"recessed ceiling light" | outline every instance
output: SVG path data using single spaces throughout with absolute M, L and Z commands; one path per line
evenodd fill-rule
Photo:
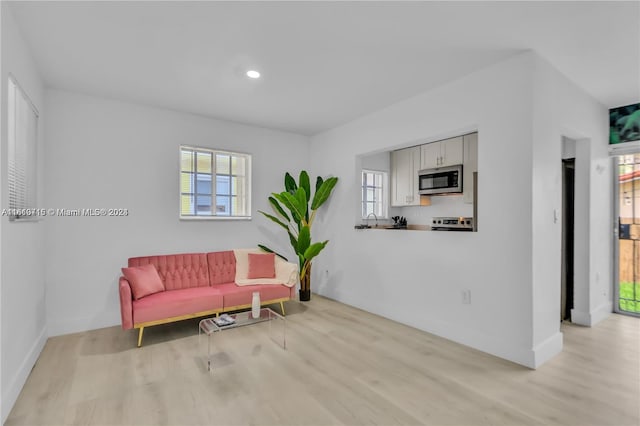
M 254 79 L 258 79 L 260 77 L 260 73 L 258 71 L 254 70 L 250 70 L 246 72 L 246 75 L 250 78 Z

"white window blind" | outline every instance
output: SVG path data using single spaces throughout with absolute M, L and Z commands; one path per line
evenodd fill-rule
M 180 146 L 180 217 L 184 219 L 200 219 L 204 218 L 227 219 L 231 218 L 240 219 L 251 219 L 251 192 L 250 188 L 251 168 L 251 156 L 247 154 L 193 147 Z
M 30 100 L 11 75 L 8 82 L 8 183 L 10 220 L 25 219 L 34 219 L 33 215 L 22 213 L 27 210 L 36 208 L 37 198 L 37 139 L 38 111 Z

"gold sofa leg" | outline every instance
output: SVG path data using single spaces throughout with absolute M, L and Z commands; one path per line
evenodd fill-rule
M 285 316 L 285 311 L 283 301 L 280 301 L 280 304 L 282 315 Z
M 140 327 L 139 330 L 138 342 L 137 346 L 140 347 L 142 342 L 143 334 L 144 327 Z

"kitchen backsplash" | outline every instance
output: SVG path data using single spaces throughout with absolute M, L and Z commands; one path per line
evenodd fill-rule
M 408 224 L 425 225 L 430 225 L 431 218 L 435 216 L 462 216 L 469 217 L 473 216 L 473 205 L 464 203 L 461 196 L 431 196 L 431 205 L 426 207 L 420 206 L 394 207 L 389 209 L 390 216 L 403 216 L 407 218 Z

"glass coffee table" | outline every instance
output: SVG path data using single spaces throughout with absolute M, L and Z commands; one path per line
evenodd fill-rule
M 209 318 L 201 320 L 199 324 L 199 334 L 204 333 L 208 336 L 207 365 L 208 372 L 211 370 L 211 340 L 213 335 L 217 332 L 260 323 L 264 322 L 268 322 L 269 336 L 284 349 L 286 349 L 286 321 L 285 317 L 268 308 L 261 308 L 260 314 L 257 318 L 253 318 L 251 311 L 247 311 L 228 314 L 225 316 L 233 319 L 233 323 L 224 326 L 220 320 L 224 315 L 219 317 Z M 275 337 L 276 333 L 278 337 Z

